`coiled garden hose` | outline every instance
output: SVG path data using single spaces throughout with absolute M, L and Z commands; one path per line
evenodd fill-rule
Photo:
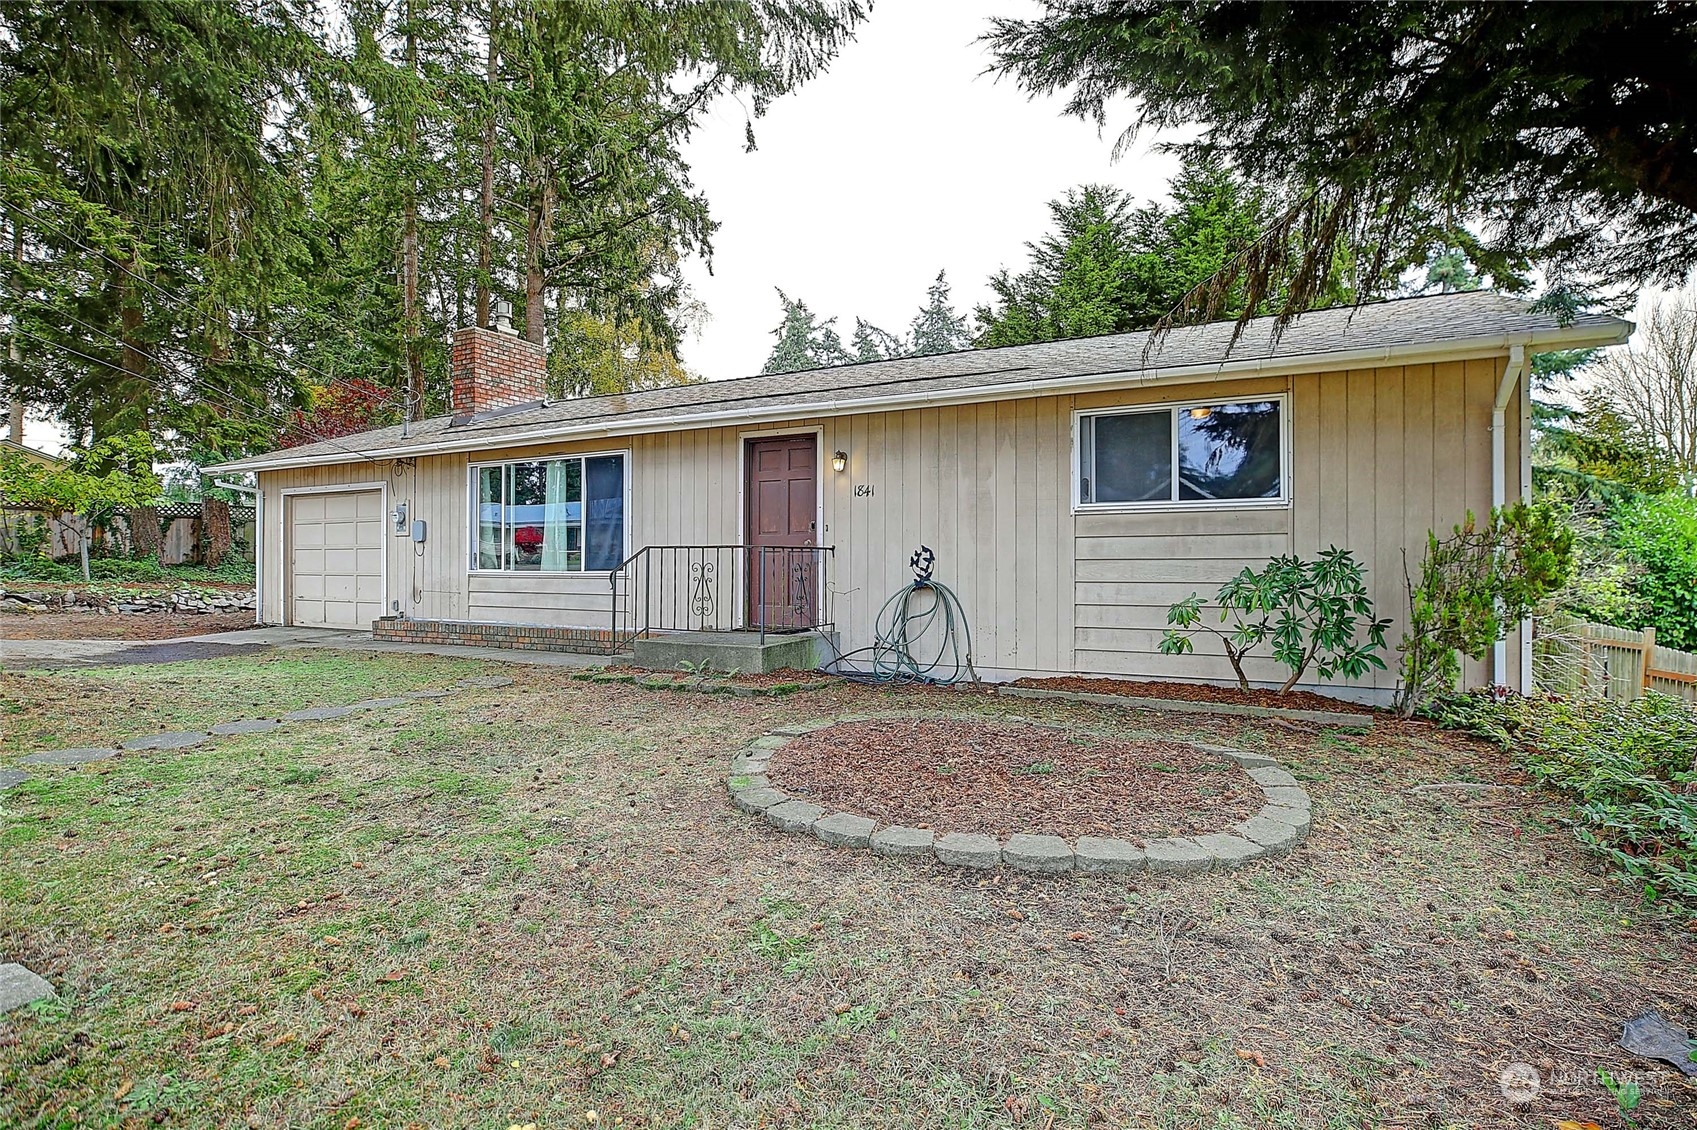
M 913 582 L 894 593 L 885 603 L 876 617 L 874 642 L 870 646 L 838 654 L 832 671 L 851 680 L 887 685 L 913 683 L 944 685 L 980 680 L 973 666 L 970 626 L 958 596 L 949 587 L 931 577 L 935 556 L 927 546 L 921 546 L 909 560 L 916 574 Z M 914 644 L 935 630 L 941 633 L 935 656 L 925 661 L 914 655 Z M 859 656 L 870 656 L 859 667 L 850 661 Z

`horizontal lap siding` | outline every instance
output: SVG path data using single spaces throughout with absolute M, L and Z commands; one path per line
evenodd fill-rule
M 1168 604 L 1196 591 L 1206 596 L 1237 572 L 1286 551 L 1309 557 L 1330 545 L 1352 548 L 1366 564 L 1379 614 L 1396 617 L 1392 645 L 1403 630 L 1402 549 L 1417 566 L 1427 532 L 1488 510 L 1490 499 L 1490 409 L 1503 359 L 1489 359 L 1204 385 L 1150 387 L 1118 392 L 794 421 L 753 431 L 728 427 L 488 452 L 478 462 L 619 450 L 631 451 L 631 545 L 738 543 L 742 532 L 739 450 L 749 437 L 820 430 L 823 519 L 819 541 L 837 547 L 829 567 L 833 609 L 845 650 L 869 646 L 879 608 L 912 580 L 907 557 L 921 543 L 937 552 L 936 578 L 956 591 L 968 616 L 977 666 L 993 674 L 1070 671 L 1222 680 L 1232 676 L 1216 643 L 1200 639 L 1195 657 L 1168 657 L 1157 651 Z M 1278 393 L 1290 395 L 1291 507 L 1073 515 L 1072 411 Z M 606 625 L 611 594 L 605 577 L 535 577 L 468 574 L 467 458 L 440 455 L 395 472 L 365 463 L 262 475 L 269 536 L 279 527 L 281 488 L 384 479 L 391 507 L 403 500 L 431 529 L 421 554 L 407 538 L 388 537 L 389 595 L 415 616 L 599 628 Z M 264 568 L 266 619 L 281 616 L 281 585 L 268 548 Z M 1508 477 L 1511 497 L 1519 486 L 1517 412 L 1510 407 Z M 1251 666 L 1256 679 L 1277 680 L 1282 670 L 1266 659 Z M 1363 689 L 1388 692 L 1394 671 L 1363 679 Z M 829 456 L 838 449 L 849 455 L 846 473 L 833 472 Z M 1485 669 L 1469 664 L 1469 681 L 1482 681 Z
M 1094 673 L 1227 680 L 1234 677 L 1217 641 L 1200 635 L 1193 657 L 1160 654 L 1168 605 L 1195 591 L 1206 598 L 1243 567 L 1260 567 L 1273 555 L 1292 551 L 1308 559 L 1329 546 L 1351 549 L 1368 569 L 1368 585 L 1379 616 L 1393 618 L 1383 670 L 1355 682 L 1357 692 L 1383 697 L 1395 686 L 1396 650 L 1407 619 L 1402 556 L 1406 547 L 1411 570 L 1419 568 L 1428 529 L 1447 530 L 1470 510 L 1481 516 L 1490 509 L 1490 408 L 1505 360 L 1489 358 L 1462 362 L 1302 375 L 1278 382 L 1250 382 L 1078 399 L 1080 408 L 1200 400 L 1212 395 L 1242 396 L 1286 390 L 1290 397 L 1290 508 L 1076 516 L 1075 644 L 1078 670 Z M 1515 497 L 1519 482 L 1517 414 L 1511 404 L 1507 438 L 1509 495 Z M 1264 657 L 1246 664 L 1251 679 L 1282 682 L 1286 669 Z M 1487 680 L 1488 667 L 1470 662 L 1465 675 L 1471 684 Z M 1303 686 L 1327 687 L 1311 674 Z

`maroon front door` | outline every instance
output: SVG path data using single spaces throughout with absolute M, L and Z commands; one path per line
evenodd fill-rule
M 767 630 L 790 630 L 812 626 L 817 608 L 817 558 L 815 553 L 818 486 L 817 440 L 814 434 L 748 441 L 746 454 L 745 513 L 746 542 L 749 548 L 748 628 Z

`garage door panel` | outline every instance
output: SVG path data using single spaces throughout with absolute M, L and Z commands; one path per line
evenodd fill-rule
M 382 613 L 385 526 L 381 493 L 374 489 L 291 496 L 289 511 L 290 531 L 290 624 L 365 629 Z

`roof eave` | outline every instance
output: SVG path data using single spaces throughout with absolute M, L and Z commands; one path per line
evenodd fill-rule
M 765 408 L 746 407 L 654 417 L 634 415 L 582 424 L 543 424 L 533 429 L 508 433 L 478 432 L 361 450 L 359 455 L 376 461 L 466 452 L 570 439 L 586 439 L 687 430 L 700 427 L 825 415 L 853 415 L 901 409 L 1100 391 L 1128 385 L 1192 383 L 1220 379 L 1241 379 L 1399 363 L 1420 364 L 1497 354 L 1519 344 L 1530 352 L 1604 347 L 1624 343 L 1635 327 L 1629 321 L 1613 319 L 1535 330 L 1527 333 L 1486 335 L 1470 338 L 1190 365 L 1170 368 L 1125 369 L 1060 378 L 1035 378 L 935 392 L 916 391 L 873 397 L 786 402 Z M 280 452 L 206 467 L 206 473 L 260 472 L 357 462 L 347 449 L 292 458 Z M 351 436 L 340 441 L 353 448 L 360 437 Z

